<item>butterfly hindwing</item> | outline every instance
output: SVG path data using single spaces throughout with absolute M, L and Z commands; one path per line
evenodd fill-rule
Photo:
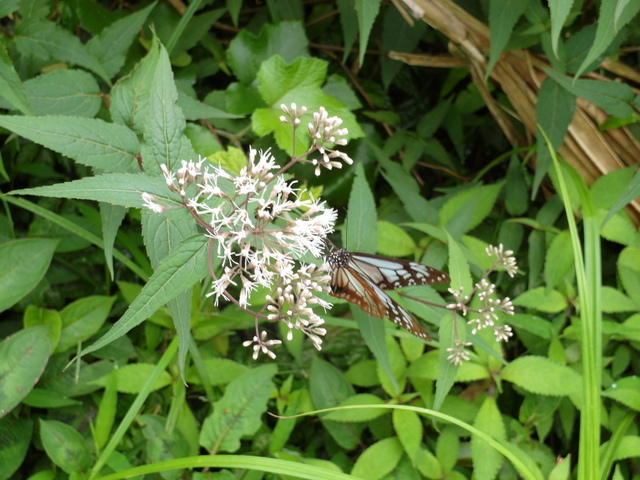
M 429 340 L 428 336 L 419 323 L 403 308 L 383 291 L 411 285 L 419 285 L 445 283 L 449 281 L 449 277 L 444 273 L 431 267 L 414 262 L 361 253 L 350 253 L 344 249 L 336 249 L 329 254 L 327 259 L 333 270 L 331 282 L 331 294 L 336 297 L 344 299 L 359 306 L 362 310 L 373 316 L 381 318 L 387 317 L 393 322 L 406 329 L 418 337 Z
M 333 273 L 331 284 L 333 296 L 344 299 L 356 305 L 364 311 L 375 317 L 382 318 L 386 317 L 390 320 L 419 338 L 430 340 L 428 335 L 417 321 L 386 293 L 377 286 L 363 277 L 356 270 L 349 268 L 336 268 Z

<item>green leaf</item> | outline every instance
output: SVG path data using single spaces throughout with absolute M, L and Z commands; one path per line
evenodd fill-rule
M 562 28 L 571 10 L 573 4 L 573 0 L 549 0 L 548 5 L 549 5 L 551 22 L 551 39 L 553 52 L 558 58 L 558 40 L 559 40 Z
M 88 52 L 97 58 L 109 77 L 113 77 L 117 73 L 118 73 L 124 64 L 126 54 L 146 21 L 151 11 L 156 6 L 157 2 L 153 2 L 145 8 L 125 16 L 100 31 L 100 33 L 87 42 L 87 48 Z
M 460 440 L 457 431 L 457 427 L 453 426 L 447 426 L 442 428 L 438 436 L 436 446 L 436 457 L 445 472 L 451 472 L 456 465 L 458 458 L 457 454 L 458 454 L 460 446 Z
M 81 356 L 99 349 L 124 335 L 130 330 L 141 323 L 159 308 L 204 278 L 207 274 L 207 239 L 201 235 L 196 235 L 186 240 L 167 255 L 142 290 L 140 294 L 117 323 L 113 325 L 109 331 L 93 344 L 82 351 Z
M 189 455 L 189 446 L 179 428 L 167 428 L 168 419 L 156 415 L 144 414 L 138 416 L 137 419 L 143 427 L 142 432 L 146 441 L 146 457 L 148 463 L 152 463 L 176 459 L 185 457 Z M 178 476 L 170 478 L 180 478 Z
M 122 393 L 133 394 L 139 394 L 144 384 L 140 379 L 147 379 L 156 367 L 154 364 L 146 363 L 142 363 L 129 364 L 122 367 L 115 371 L 117 376 L 117 391 Z M 155 384 L 151 387 L 151 391 L 159 390 L 171 384 L 173 379 L 170 374 L 166 372 L 162 372 Z M 102 386 L 106 386 L 109 380 L 108 375 L 95 381 L 95 383 Z
M 458 371 L 460 367 L 454 364 L 447 358 L 449 355 L 447 348 L 454 347 L 455 343 L 454 339 L 459 337 L 461 341 L 464 341 L 465 331 L 464 327 L 460 328 L 464 322 L 460 319 L 449 314 L 444 317 L 440 324 L 439 335 L 440 333 L 440 348 L 438 349 L 437 378 L 433 409 L 440 410 L 445 399 L 449 393 L 454 383 Z
M 232 381 L 228 386 L 222 398 L 213 405 L 213 412 L 204 422 L 200 436 L 200 444 L 209 451 L 215 453 L 222 451 L 235 452 L 240 448 L 240 441 L 241 437 L 254 434 L 262 424 L 261 419 L 262 414 L 267 410 L 267 402 L 275 387 L 271 379 L 277 372 L 277 366 L 272 364 L 261 366 L 246 373 Z
M 198 157 L 195 153 L 189 141 L 184 134 L 186 125 L 184 114 L 177 104 L 178 95 L 168 54 L 161 44 L 158 60 L 152 75 L 152 85 L 150 90 L 145 122 L 143 158 L 146 172 L 160 171 L 159 167 L 162 163 L 172 170 L 183 161 L 197 161 Z
M 358 28 L 360 36 L 359 47 L 359 55 L 358 60 L 360 65 L 364 65 L 364 58 L 368 44 L 369 37 L 380 8 L 380 0 L 355 0 L 355 9 L 358 21 Z
M 471 449 L 473 461 L 473 470 L 478 478 L 495 478 L 495 477 L 503 462 L 503 456 L 494 448 L 489 445 L 480 437 L 476 435 L 471 435 Z M 497 406 L 495 397 L 487 396 L 479 410 L 474 422 L 474 427 L 491 437 L 500 440 L 506 440 L 506 432 L 500 411 Z
M 498 195 L 504 183 L 500 182 L 495 184 L 486 186 L 473 186 L 449 198 L 442 207 L 440 211 L 440 224 L 450 233 L 452 237 L 457 239 L 480 224 L 492 210 Z
M 35 408 L 48 409 L 82 405 L 82 402 L 75 400 L 69 398 L 56 392 L 39 388 L 34 388 L 23 400 L 24 404 Z
M 47 239 L 37 239 L 33 238 L 8 241 L 0 245 L 0 256 L 3 260 L 0 264 L 0 312 L 8 309 L 34 289 L 43 278 L 48 269 L 59 240 Z
M 508 381 L 530 392 L 543 395 L 559 396 L 574 395 L 579 393 L 582 383 L 582 379 L 575 371 L 568 367 L 559 364 L 544 357 L 532 356 L 525 356 L 515 360 L 502 369 L 501 376 L 502 380 Z
M 310 135 L 307 128 L 295 129 L 296 151 L 292 152 L 293 142 L 293 130 L 291 125 L 280 121 L 282 115 L 281 104 L 289 106 L 293 103 L 299 106 L 304 106 L 309 110 L 301 119 L 302 126 L 313 122 L 312 115 L 324 106 L 329 116 L 337 116 L 343 120 L 341 128 L 348 128 L 348 134 L 342 138 L 351 139 L 365 136 L 355 117 L 345 105 L 322 89 L 327 73 L 327 63 L 319 59 L 299 58 L 289 65 L 279 56 L 275 55 L 262 63 L 258 76 L 258 89 L 264 101 L 270 108 L 256 108 L 251 118 L 253 130 L 261 137 L 273 132 L 278 146 L 290 154 L 301 155 L 307 151 L 310 145 Z
M 375 205 L 375 201 L 365 175 L 363 166 L 359 163 L 356 167 L 356 175 L 353 182 L 349 200 L 347 217 L 345 222 L 346 227 L 343 231 L 343 243 L 349 250 L 358 252 L 373 253 L 377 250 L 377 238 L 375 226 L 377 226 Z
M 553 70 L 548 69 L 543 70 L 555 81 L 565 89 L 572 94 L 593 103 L 601 108 L 611 115 L 621 117 L 625 117 L 631 115 L 633 110 L 630 104 L 633 101 L 634 95 L 633 91 L 628 84 L 600 80 L 582 79 L 572 79 Z
M 125 126 L 107 123 L 102 120 L 79 117 L 51 116 L 41 117 L 11 116 L 0 116 L 0 126 L 12 131 L 21 136 L 69 157 L 84 165 L 97 168 L 104 172 L 127 171 L 138 171 L 136 156 L 140 151 L 139 143 L 135 134 Z
M 209 383 L 214 386 L 227 384 L 249 370 L 246 366 L 229 359 L 221 358 L 209 358 L 204 360 L 204 364 L 209 378 Z M 195 368 L 189 371 L 186 380 L 189 384 L 202 384 L 202 380 L 197 373 Z
M 42 374 L 51 353 L 53 346 L 51 338 L 51 327 L 47 325 L 39 325 L 21 330 L 0 342 L 0 411 L 5 415 L 13 409 L 31 390 Z
M 377 250 L 380 254 L 393 257 L 406 257 L 414 254 L 417 249 L 416 244 L 406 231 L 396 225 L 386 221 L 380 220 L 377 224 L 378 237 L 377 242 Z
M 637 306 L 640 306 L 640 248 L 632 247 L 627 247 L 619 254 L 617 262 L 617 268 L 621 283 L 624 289 L 631 298 L 633 299 Z
M 633 19 L 640 9 L 640 2 L 626 2 L 622 0 L 615 1 L 605 1 L 600 3 L 600 12 L 597 24 L 596 36 L 590 51 L 577 72 L 575 76 L 579 77 L 587 66 L 599 57 L 609 48 L 615 37 L 623 26 Z
M 33 430 L 34 425 L 32 420 L 25 418 L 18 418 L 12 415 L 7 415 L 0 419 L 0 435 L 2 447 L 0 450 L 0 479 L 5 480 L 12 477 L 25 459 L 30 444 L 32 440 Z
M 554 237 L 551 242 L 546 253 L 544 275 L 547 288 L 552 289 L 561 283 L 567 274 L 573 269 L 574 263 L 573 251 L 570 234 L 568 230 L 564 230 Z
M 635 311 L 639 308 L 632 300 L 619 290 L 608 286 L 602 286 L 602 311 L 608 313 L 616 313 L 628 311 Z
M 13 195 L 30 195 L 93 200 L 131 208 L 143 208 L 142 194 L 146 192 L 154 196 L 157 201 L 167 207 L 182 206 L 178 196 L 168 189 L 163 178 L 159 177 L 151 177 L 143 174 L 118 173 L 114 174 L 106 174 L 54 185 L 29 189 L 15 190 L 9 193 Z
M 44 449 L 51 461 L 69 474 L 86 474 L 93 461 L 92 456 L 87 446 L 87 442 L 78 431 L 69 425 L 58 421 L 39 419 L 40 431 L 40 435 Z
M 435 456 L 425 447 L 421 446 L 418 450 L 415 461 L 417 468 L 424 477 L 431 479 L 438 479 L 444 477 L 442 467 Z
M 314 356 L 312 360 L 311 367 L 309 374 L 309 387 L 312 400 L 315 408 L 320 409 L 330 408 L 339 404 L 346 399 L 355 395 L 354 389 L 345 379 L 341 371 L 329 363 Z
M 343 62 L 347 62 L 349 56 L 358 33 L 357 15 L 354 6 L 355 0 L 337 0 L 337 4 L 339 12 L 340 23 L 343 35 L 343 41 L 344 51 L 342 59 Z
M 410 410 L 404 410 L 394 409 L 392 417 L 394 429 L 403 447 L 405 452 L 410 459 L 414 461 L 421 443 L 423 435 L 423 425 L 419 415 L 415 412 Z
M 624 378 L 617 379 L 613 385 L 603 391 L 602 395 L 617 401 L 630 408 L 636 411 L 640 411 L 640 380 L 636 377 L 622 377 Z
M 27 58 L 32 58 L 47 61 L 62 61 L 81 66 L 99 75 L 106 83 L 110 85 L 110 76 L 95 56 L 89 52 L 76 36 L 51 21 L 38 20 L 32 17 L 19 24 L 15 33 L 15 43 L 20 54 Z
M 555 290 L 549 290 L 544 287 L 537 287 L 521 294 L 512 301 L 514 305 L 550 313 L 557 313 L 568 307 L 568 301 L 562 294 Z
M 56 352 L 63 352 L 87 340 L 98 331 L 106 320 L 110 312 L 112 306 L 116 299 L 115 296 L 108 297 L 104 296 L 89 296 L 80 299 L 66 306 L 60 313 L 62 321 L 62 330 L 60 340 L 56 348 Z
M 363 387 L 371 387 L 381 384 L 377 372 L 377 362 L 372 359 L 364 360 L 358 363 L 351 365 L 344 375 L 348 382 L 356 386 Z
M 491 0 L 489 3 L 489 23 L 491 43 L 491 47 L 489 55 L 489 60 L 485 75 L 487 79 L 499 57 L 503 52 L 511 36 L 516 23 L 528 6 L 530 0 Z
M 606 224 L 608 220 L 626 205 L 632 201 L 640 195 L 640 171 L 636 171 L 631 182 L 626 183 L 626 187 L 608 213 L 607 217 L 603 220 L 603 224 Z
M 543 82 L 538 93 L 538 100 L 536 104 L 536 120 L 537 124 L 536 135 L 536 144 L 538 160 L 534 177 L 534 185 L 536 190 L 551 164 L 551 154 L 542 133 L 546 134 L 556 150 L 560 147 L 573 118 L 576 102 L 575 95 L 550 78 L 546 78 Z M 520 192 L 526 192 L 524 186 Z
M 300 22 L 283 21 L 275 25 L 265 24 L 261 29 L 259 35 L 253 35 L 248 29 L 243 29 L 230 43 L 227 52 L 228 61 L 236 76 L 243 84 L 248 85 L 253 82 L 263 63 L 275 55 L 279 56 L 286 62 L 291 62 L 302 57 L 308 57 L 307 40 L 305 32 Z
M 388 409 L 380 409 L 372 408 L 376 405 L 384 405 L 385 401 L 375 395 L 367 393 L 361 393 L 348 398 L 339 404 L 338 407 L 347 406 L 363 406 L 363 409 L 356 409 L 338 410 L 330 412 L 323 418 L 329 420 L 348 423 L 353 422 L 368 422 L 388 413 Z
M 16 109 L 26 115 L 34 115 L 34 112 L 30 104 L 20 78 L 16 71 L 11 58 L 6 51 L 6 47 L 3 43 L 0 47 L 0 97 L 5 99 L 11 107 Z M 4 17 L 2 14 L 0 18 Z
M 359 456 L 351 472 L 352 476 L 369 480 L 377 480 L 382 478 L 389 473 L 395 468 L 403 454 L 403 450 L 402 445 L 397 437 L 391 437 L 379 441 L 368 448 Z

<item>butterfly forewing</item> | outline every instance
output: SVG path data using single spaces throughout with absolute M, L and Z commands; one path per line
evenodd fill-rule
M 333 270 L 331 282 L 332 295 L 346 300 L 357 305 L 364 311 L 373 316 L 381 318 L 385 317 L 419 337 L 428 340 L 428 336 L 419 323 L 405 310 L 383 291 L 411 285 L 419 285 L 445 283 L 449 281 L 449 276 L 433 268 L 418 263 L 359 253 L 350 253 L 344 249 L 338 249 L 331 252 L 327 259 Z
M 381 256 L 359 253 L 352 253 L 350 257 L 349 265 L 356 269 L 383 290 L 394 290 L 402 287 L 414 285 L 442 284 L 450 281 L 448 275 L 432 267 L 414 262 L 403 260 L 386 258 Z

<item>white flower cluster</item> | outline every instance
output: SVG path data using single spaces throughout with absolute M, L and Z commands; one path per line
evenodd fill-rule
M 251 148 L 247 165 L 235 176 L 219 166 L 203 166 L 204 160 L 184 162 L 174 175 L 165 165 L 161 166 L 168 188 L 181 196 L 183 204 L 211 238 L 222 262 L 222 274 L 213 280 L 209 296 L 214 296 L 216 303 L 222 296 L 249 311 L 251 293 L 259 286 L 270 290 L 272 294 L 267 296 L 267 316 L 252 312 L 256 318 L 284 321 L 290 328 L 301 329 L 311 340 L 319 350 L 322 342 L 320 337 L 326 333 L 322 325 L 324 321 L 311 310 L 312 304 L 328 308 L 332 305 L 314 296 L 319 291 L 329 292 L 329 277 L 323 267 L 305 264 L 300 260 L 308 254 L 320 259 L 323 254 L 327 235 L 333 231 L 337 213 L 322 202 L 309 198 L 302 198 L 299 190 L 273 170 L 282 171 L 269 151 L 261 153 Z M 261 352 L 271 355 L 268 346 L 277 344 L 275 340 L 266 340 L 263 331 L 248 344 L 255 343 L 254 356 Z M 145 205 L 157 213 L 165 210 L 151 195 L 143 194 Z M 230 295 L 228 288 L 233 285 L 239 289 L 238 299 Z
M 459 312 L 464 316 L 471 312 L 476 314 L 477 318 L 470 319 L 468 323 L 473 326 L 472 334 L 476 334 L 480 330 L 491 327 L 496 341 L 507 341 L 513 334 L 511 327 L 507 324 L 501 325 L 496 324 L 499 320 L 498 312 L 508 315 L 514 315 L 514 307 L 508 296 L 502 299 L 495 297 L 495 285 L 487 281 L 487 277 L 494 269 L 503 269 L 512 277 L 517 273 L 518 269 L 512 250 L 505 250 L 501 243 L 498 247 L 490 246 L 485 249 L 488 256 L 494 260 L 494 265 L 480 281 L 476 283 L 470 295 L 464 295 L 462 287 L 458 289 L 448 289 L 455 301 L 445 307 L 455 313 Z M 455 346 L 447 349 L 450 354 L 447 358 L 451 363 L 459 365 L 464 361 L 469 360 L 469 355 L 465 348 L 472 344 L 456 339 Z M 471 299 L 475 294 L 482 306 L 478 309 L 474 309 L 469 306 Z

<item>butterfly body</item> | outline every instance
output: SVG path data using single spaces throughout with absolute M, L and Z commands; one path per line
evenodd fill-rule
M 385 293 L 385 290 L 391 290 L 407 286 L 448 283 L 451 279 L 444 273 L 431 267 L 414 262 L 375 255 L 349 252 L 345 249 L 335 249 L 327 255 L 327 261 L 332 268 L 331 293 L 335 297 L 344 299 L 359 306 L 362 310 L 373 316 L 380 318 L 388 317 L 392 321 L 418 337 L 429 341 L 429 337 L 419 323 L 401 306 Z

